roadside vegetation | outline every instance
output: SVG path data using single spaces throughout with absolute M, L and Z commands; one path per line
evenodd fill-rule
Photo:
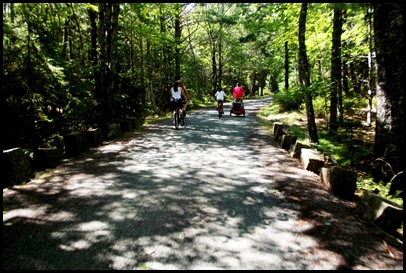
M 328 117 L 323 113 L 329 113 L 323 101 L 315 101 L 316 122 L 319 135 L 319 144 L 311 144 L 314 148 L 323 153 L 328 159 L 331 164 L 356 171 L 358 175 L 357 188 L 357 193 L 361 194 L 366 191 L 373 192 L 380 196 L 392 200 L 403 207 L 403 199 L 399 196 L 399 192 L 393 194 L 389 194 L 391 184 L 380 181 L 374 181 L 370 172 L 374 167 L 373 154 L 374 132 L 375 128 L 373 123 L 369 125 L 366 122 L 366 101 L 361 99 L 359 100 L 349 100 L 344 103 L 345 107 L 350 114 L 346 115 L 342 124 L 336 135 L 330 135 L 328 128 Z M 266 127 L 269 134 L 273 135 L 273 122 L 281 122 L 289 128 L 289 133 L 295 135 L 300 142 L 310 145 L 308 139 L 305 109 L 304 103 L 301 103 L 298 109 L 292 110 L 283 110 L 290 108 L 282 103 L 289 100 L 279 99 L 284 95 L 280 94 L 275 96 L 273 103 L 263 108 L 259 112 L 259 117 L 262 125 Z

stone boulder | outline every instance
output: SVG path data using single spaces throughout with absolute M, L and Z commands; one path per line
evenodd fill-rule
M 109 124 L 108 126 L 107 139 L 110 140 L 116 138 L 122 134 L 121 125 L 119 123 L 115 123 L 113 124 Z
M 369 220 L 386 232 L 392 235 L 397 236 L 397 230 L 402 226 L 403 220 L 403 207 L 399 205 L 388 199 L 382 197 L 370 192 L 365 192 L 360 198 L 357 204 L 357 209 L 362 215 L 365 219 Z
M 126 119 L 124 120 L 123 120 L 119 122 L 122 132 L 126 132 L 131 131 L 135 129 L 134 126 L 134 122 L 130 120 Z
M 304 148 L 308 149 L 312 148 L 310 146 L 297 141 L 296 142 L 293 147 L 290 153 L 292 158 L 295 158 L 299 159 L 301 155 L 301 149 Z
M 90 129 L 86 131 L 85 132 L 87 140 L 87 142 L 89 147 L 96 147 L 100 146 L 103 142 L 103 137 L 102 130 L 99 128 L 95 128 L 97 129 Z
M 62 153 L 59 149 L 55 148 L 38 148 L 38 149 L 35 153 L 34 157 L 35 167 L 39 170 L 43 170 L 49 168 L 53 168 L 59 165 L 61 160 L 62 160 Z
M 317 174 L 321 173 L 320 172 L 320 169 L 323 167 L 324 163 L 324 159 L 321 153 L 317 151 L 312 149 L 302 148 L 301 151 L 301 155 L 300 157 L 301 163 L 304 169 L 311 171 Z
M 25 154 L 22 148 L 19 147 L 2 151 L 1 164 L 2 168 L 0 180 L 3 188 L 13 185 L 22 183 L 28 180 L 34 176 L 34 172 L 29 159 L 28 155 Z
M 274 140 L 279 141 L 281 138 L 284 133 L 285 135 L 285 132 L 283 130 L 283 123 L 279 122 L 274 122 L 273 127 Z
M 89 151 L 89 149 L 85 132 L 75 132 L 64 136 L 65 149 L 65 153 L 67 157 L 71 157 L 74 156 L 81 154 L 81 153 Z
M 342 168 L 340 167 L 334 166 L 330 168 L 322 167 L 320 175 L 322 183 L 326 185 L 333 194 L 350 201 L 354 199 L 355 195 L 357 178 L 357 173 L 353 171 Z
M 126 120 L 132 125 L 130 125 L 132 129 L 129 130 L 133 130 L 139 128 L 143 125 L 145 121 L 145 117 L 127 117 Z
M 287 135 L 283 135 L 281 141 L 281 147 L 286 150 L 289 151 L 291 148 L 295 143 L 297 139 L 297 136 L 289 134 L 285 134 Z

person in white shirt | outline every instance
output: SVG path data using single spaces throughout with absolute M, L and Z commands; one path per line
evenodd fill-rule
M 177 108 L 179 108 L 181 109 L 183 104 L 182 99 L 182 89 L 179 85 L 179 81 L 175 81 L 174 85 L 170 90 L 170 107 L 173 112 L 175 112 Z
M 216 101 L 217 101 L 218 105 L 217 106 L 218 109 L 220 109 L 222 114 L 224 114 L 223 107 L 223 103 L 226 96 L 225 92 L 223 90 L 221 86 L 220 89 L 216 92 L 214 96 Z

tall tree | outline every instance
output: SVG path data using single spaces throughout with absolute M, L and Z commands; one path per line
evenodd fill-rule
M 285 41 L 284 49 L 285 53 L 284 63 L 285 77 L 285 90 L 288 90 L 289 88 L 289 56 L 288 41 Z
M 299 30 L 298 34 L 299 46 L 299 74 L 300 82 L 303 88 L 304 92 L 307 119 L 307 123 L 309 138 L 310 143 L 319 143 L 318 137 L 313 106 L 312 95 L 310 89 L 311 82 L 310 81 L 310 69 L 309 64 L 307 59 L 307 55 L 305 41 L 306 21 L 307 7 L 307 3 L 302 3 L 300 12 L 299 23 Z
M 208 37 L 202 41 L 208 48 L 206 53 L 210 55 L 211 75 L 211 93 L 214 93 L 220 85 L 224 85 L 225 80 L 230 83 L 230 78 L 223 74 L 228 72 L 224 71 L 224 66 L 232 66 L 231 64 L 230 51 L 237 51 L 236 48 L 235 38 L 233 43 L 231 38 L 233 34 L 231 27 L 236 24 L 236 19 L 239 13 L 238 9 L 234 9 L 234 4 L 222 3 L 211 3 L 207 4 L 203 4 L 199 5 L 200 15 L 201 13 L 200 19 L 203 23 L 201 25 Z M 233 70 L 233 77 L 235 74 Z
M 181 41 L 182 30 L 181 21 L 182 6 L 178 5 L 176 5 L 176 11 L 174 21 L 174 26 L 175 34 L 174 32 L 175 48 L 175 79 L 179 79 L 181 78 L 180 71 L 181 55 L 180 51 Z
M 96 6 L 90 5 L 88 7 L 88 13 L 90 21 L 90 28 L 91 42 L 89 55 L 89 59 L 91 63 L 93 70 L 93 74 L 95 82 L 95 89 L 94 93 L 97 94 L 99 93 L 101 82 L 100 75 L 100 71 L 97 67 L 98 62 L 97 45 L 97 10 Z
M 100 123 L 101 128 L 106 129 L 107 124 L 114 119 L 114 94 L 116 91 L 118 77 L 117 70 L 117 43 L 118 21 L 119 12 L 120 8 L 118 3 L 99 3 L 99 19 L 98 36 L 100 48 L 99 68 L 100 70 L 100 89 L 97 95 L 101 108 L 99 109 L 99 113 L 102 113 Z
M 339 99 L 342 95 L 341 74 L 341 45 L 342 23 L 342 10 L 338 8 L 335 8 L 334 11 L 333 25 L 332 42 L 332 47 L 331 70 L 331 79 L 330 102 L 330 132 L 335 133 L 337 132 L 338 124 L 337 117 L 337 113 L 339 105 Z
M 374 3 L 374 24 L 376 55 L 377 71 L 376 109 L 377 109 L 376 121 L 375 144 L 375 154 L 376 158 L 382 158 L 391 165 L 394 174 L 404 170 L 404 118 L 403 111 L 404 89 L 403 54 L 404 56 L 403 39 L 403 3 Z
M 206 13 L 207 18 L 205 24 L 205 28 L 208 35 L 209 39 L 208 39 L 211 51 L 211 62 L 212 72 L 211 79 L 212 89 L 213 95 L 217 88 L 219 80 L 219 75 L 218 52 L 220 45 L 217 45 L 222 41 L 218 38 L 221 36 L 220 29 L 218 25 L 219 19 L 216 17 L 219 16 L 218 11 L 223 4 L 221 3 L 215 3 L 212 10 L 211 3 L 207 7 Z
M 366 18 L 368 26 L 368 43 L 369 47 L 368 58 L 369 85 L 368 96 L 368 106 L 367 121 L 368 125 L 372 125 L 372 98 L 375 91 L 374 85 L 375 85 L 374 65 L 373 64 L 373 36 L 372 31 L 373 27 L 372 24 L 372 20 L 373 14 L 371 9 L 368 9 Z

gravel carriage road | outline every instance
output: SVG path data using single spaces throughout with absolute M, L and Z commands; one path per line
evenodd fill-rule
M 230 103 L 225 103 L 225 116 L 219 119 L 214 108 L 199 110 L 188 114 L 185 127 L 174 130 L 170 119 L 148 127 L 143 133 L 132 133 L 93 150 L 88 154 L 65 161 L 50 173 L 23 186 L 16 186 L 3 190 L 3 247 L 3 269 L 79 269 L 90 270 L 111 269 L 115 270 L 132 269 L 231 269 L 275 269 L 403 269 L 403 254 L 393 249 L 389 252 L 368 244 L 366 249 L 344 240 L 337 243 L 335 249 L 321 242 L 317 232 L 311 232 L 314 223 L 300 219 L 300 204 L 275 186 L 282 183 L 293 185 L 312 183 L 321 184 L 318 176 L 301 168 L 298 162 L 271 140 L 267 133 L 260 128 L 254 113 L 261 107 L 272 102 L 269 97 L 245 102 L 246 116 L 229 116 Z M 340 200 L 320 190 L 320 196 L 341 208 L 349 207 L 348 202 Z M 324 222 L 326 227 L 336 225 L 332 216 Z M 366 253 L 372 249 L 374 254 Z

